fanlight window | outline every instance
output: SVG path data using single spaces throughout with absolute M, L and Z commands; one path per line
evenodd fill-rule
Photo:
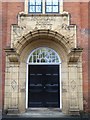
M 29 59 L 29 63 L 38 63 L 36 64 L 41 63 L 54 63 L 54 64 L 56 63 L 60 63 L 59 57 L 57 53 L 53 50 L 49 48 L 39 48 L 37 49 L 33 52 L 31 54 Z

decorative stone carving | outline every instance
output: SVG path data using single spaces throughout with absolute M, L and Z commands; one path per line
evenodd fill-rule
M 65 44 L 71 44 L 72 47 L 75 47 L 76 45 L 76 26 L 74 25 L 70 25 L 69 20 L 69 14 L 64 13 L 59 15 L 54 15 L 56 16 L 52 15 L 51 16 L 49 15 L 31 15 L 25 14 L 23 13 L 22 15 L 22 13 L 18 15 L 18 25 L 12 25 L 12 33 L 11 46 L 14 47 L 17 42 L 18 41 L 24 36 L 28 34 L 31 30 L 32 33 L 34 30 L 47 29 L 55 31 L 59 33 L 67 39 L 67 43 Z
M 13 31 L 16 36 L 20 37 L 21 36 L 21 32 L 20 27 L 15 27 L 14 25 Z
M 52 29 L 52 26 L 53 25 L 52 22 L 54 22 L 55 21 L 55 18 L 54 17 L 44 17 L 44 20 L 43 17 L 40 17 L 36 20 L 36 25 L 35 25 L 38 29 Z M 51 21 L 53 21 L 51 22 Z
M 16 80 L 12 80 L 11 82 L 11 86 L 13 90 L 16 90 L 17 86 L 17 84 Z
M 54 30 L 56 31 L 63 35 L 67 40 L 67 41 L 66 45 L 67 43 L 72 45 L 72 47 L 75 47 L 75 42 L 76 38 L 74 37 L 76 37 L 75 28 L 76 30 L 75 26 L 72 26 L 72 27 L 64 23 L 62 25 L 56 26 L 58 27 Z
M 64 23 L 61 25 L 62 31 L 63 29 L 66 30 L 70 30 L 70 26 Z
M 73 91 L 76 87 L 76 83 L 73 79 L 71 82 L 71 87 Z

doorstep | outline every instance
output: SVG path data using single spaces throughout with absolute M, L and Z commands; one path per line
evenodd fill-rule
M 54 108 L 49 109 L 47 108 L 29 108 L 31 109 L 26 109 L 28 110 L 24 113 L 19 114 L 15 115 L 7 115 L 3 116 L 2 120 L 90 120 L 88 117 L 89 116 L 83 116 L 83 119 L 80 119 L 82 118 L 78 115 L 70 116 L 72 115 L 66 115 L 61 112 L 60 109 Z

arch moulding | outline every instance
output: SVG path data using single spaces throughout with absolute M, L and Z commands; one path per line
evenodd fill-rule
M 38 30 L 30 32 L 24 36 L 18 41 L 16 43 L 14 46 L 14 50 L 15 48 L 18 54 L 22 53 L 20 52 L 26 47 L 24 46 L 28 46 L 26 45 L 34 41 L 46 39 L 46 42 L 48 40 L 52 41 L 56 41 L 54 42 L 61 44 L 61 46 L 63 46 L 66 52 L 67 50 L 69 52 L 72 47 L 72 46 L 66 38 L 62 35 L 55 31 L 49 30 L 50 29 L 46 30 L 41 29 L 39 30 Z

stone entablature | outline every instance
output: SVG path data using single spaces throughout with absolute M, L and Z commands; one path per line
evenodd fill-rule
M 11 46 L 12 48 L 15 47 L 16 43 L 21 39 L 23 38 L 23 36 L 27 35 L 27 34 L 36 30 L 51 30 L 58 33 L 63 36 L 63 39 L 64 37 L 67 41 L 66 45 L 67 44 L 68 44 L 72 47 L 70 48 L 75 48 L 76 46 L 76 25 L 70 25 L 70 17 L 69 13 L 65 12 L 59 15 L 31 15 L 23 13 L 19 13 L 18 18 L 18 25 L 12 25 L 11 32 L 12 30 L 11 35 Z

